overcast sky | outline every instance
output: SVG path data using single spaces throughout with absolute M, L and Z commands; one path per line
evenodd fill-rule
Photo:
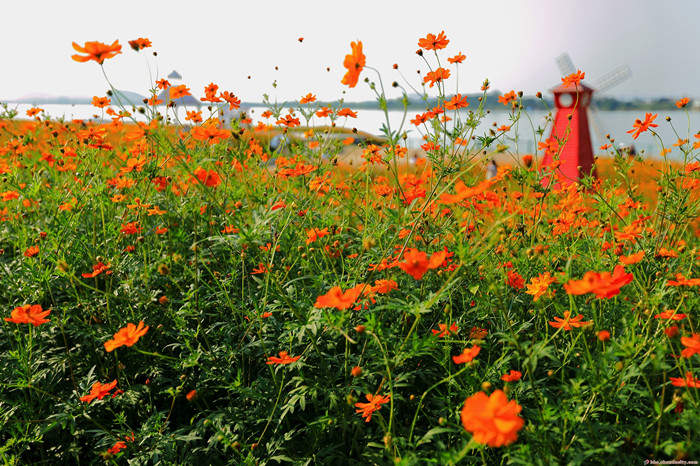
M 406 85 L 392 66 L 396 62 L 407 80 L 416 87 L 421 81 L 415 70 L 428 68 L 416 54 L 418 38 L 444 30 L 451 43 L 440 54 L 442 62 L 460 52 L 468 57 L 459 70 L 459 92 L 476 93 L 485 77 L 491 81 L 493 90 L 522 90 L 527 94 L 549 90 L 562 78 L 554 58 L 567 51 L 576 66 L 585 72 L 589 85 L 621 64 L 628 64 L 634 75 L 606 93 L 623 98 L 669 96 L 700 97 L 700 42 L 695 24 L 700 16 L 700 0 L 518 0 L 366 1 L 339 2 L 331 0 L 237 1 L 124 0 L 109 2 L 93 0 L 4 1 L 0 29 L 3 39 L 0 49 L 0 101 L 35 93 L 74 96 L 103 96 L 108 86 L 96 62 L 80 63 L 72 60 L 72 42 L 98 41 L 111 44 L 116 38 L 123 46 L 122 54 L 104 62 L 105 71 L 116 88 L 146 94 L 154 81 L 177 69 L 194 94 L 201 97 L 205 85 L 213 82 L 248 102 L 260 101 L 264 92 L 279 100 L 295 100 L 312 91 L 319 99 L 356 101 L 374 98 L 364 82 L 351 90 L 339 83 L 344 73 L 342 64 L 352 41 L 362 40 L 368 65 L 379 70 L 386 85 L 395 80 Z M 155 47 L 136 53 L 129 48 L 127 41 L 141 37 L 150 39 Z M 448 94 L 458 90 L 454 73 L 447 83 Z M 362 75 L 376 80 L 376 75 L 366 69 Z

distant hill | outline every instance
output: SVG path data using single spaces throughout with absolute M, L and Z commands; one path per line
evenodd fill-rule
M 92 96 L 56 96 L 40 93 L 24 95 L 21 98 L 4 101 L 0 100 L 7 103 L 20 103 L 36 105 L 49 104 L 60 104 L 71 105 L 92 104 Z M 143 100 L 145 97 L 137 93 L 129 91 L 117 90 L 110 96 L 114 105 L 132 106 L 143 105 Z

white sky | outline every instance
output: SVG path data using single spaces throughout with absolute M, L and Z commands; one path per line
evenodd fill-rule
M 416 54 L 418 38 L 444 30 L 451 42 L 440 54 L 442 62 L 462 51 L 468 58 L 459 70 L 459 92 L 475 94 L 486 77 L 499 91 L 522 90 L 527 94 L 547 90 L 560 82 L 561 75 L 553 59 L 562 52 L 568 52 L 576 66 L 586 73 L 586 82 L 591 83 L 619 65 L 628 63 L 634 76 L 607 93 L 621 98 L 666 96 L 700 98 L 700 45 L 695 24 L 700 14 L 700 0 L 466 0 L 414 1 L 355 0 L 347 2 L 329 0 L 203 1 L 122 0 L 107 2 L 96 0 L 16 0 L 2 3 L 0 62 L 0 99 L 15 99 L 30 93 L 77 96 L 103 96 L 108 86 L 96 62 L 79 63 L 72 60 L 72 42 L 98 41 L 111 44 L 117 38 L 123 47 L 122 54 L 105 62 L 104 69 L 116 88 L 145 94 L 155 80 L 177 70 L 196 96 L 203 95 L 204 86 L 213 82 L 248 102 L 260 102 L 264 93 L 280 100 L 296 100 L 310 91 L 326 101 L 344 97 L 349 102 L 374 98 L 365 82 L 351 90 L 339 83 L 344 73 L 342 62 L 353 40 L 363 41 L 367 64 L 380 70 L 390 98 L 400 95 L 389 86 L 394 79 L 406 85 L 392 66 L 395 62 L 412 85 L 420 85 L 416 69 L 428 69 Z M 129 48 L 127 41 L 141 37 L 149 38 L 155 47 L 136 53 Z M 447 82 L 448 94 L 456 91 L 455 73 Z M 371 71 L 364 70 L 362 77 L 377 78 Z

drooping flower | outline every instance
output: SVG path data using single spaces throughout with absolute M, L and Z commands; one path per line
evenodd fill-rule
M 461 354 L 452 357 L 454 364 L 461 364 L 471 362 L 479 353 L 482 348 L 476 345 L 473 345 L 472 348 L 465 348 Z
M 128 41 L 129 45 L 133 50 L 137 52 L 143 49 L 148 48 L 152 46 L 152 44 L 150 40 L 146 38 L 139 38 L 137 39 Z
M 78 52 L 88 54 L 86 55 L 72 55 L 72 59 L 79 62 L 85 62 L 93 60 L 103 65 L 104 60 L 111 58 L 121 53 L 121 47 L 117 39 L 113 44 L 109 45 L 96 41 L 92 41 L 86 42 L 83 48 L 73 41 L 72 46 Z
M 34 325 L 36 327 L 44 323 L 49 322 L 49 320 L 44 318 L 52 311 L 47 309 L 45 312 L 40 304 L 32 305 L 26 304 L 16 308 L 12 312 L 10 317 L 5 317 L 4 320 L 10 322 L 19 324 L 26 323 Z
M 570 317 L 570 311 L 564 311 L 564 319 L 555 316 L 554 318 L 555 322 L 549 322 L 550 325 L 555 328 L 563 328 L 563 330 L 570 330 L 573 328 L 577 328 L 592 323 L 592 321 L 582 321 L 584 315 L 580 314 L 575 317 Z
M 343 65 L 347 70 L 341 82 L 351 88 L 355 87 L 359 79 L 359 76 L 363 69 L 366 63 L 366 58 L 362 51 L 363 45 L 361 41 L 351 42 L 351 46 L 352 52 L 345 57 Z
M 365 422 L 370 422 L 373 413 L 381 409 L 381 405 L 390 401 L 390 395 L 382 396 L 384 395 L 377 395 L 367 394 L 366 397 L 369 403 L 355 403 L 355 407 L 360 409 L 355 410 L 358 413 L 362 413 L 362 417 L 365 418 Z
M 466 58 L 466 56 L 460 52 L 459 54 L 453 57 L 448 58 L 448 62 L 452 64 L 459 64 L 463 62 Z
M 301 356 L 292 357 L 285 351 L 279 351 L 279 357 L 272 356 L 268 358 L 266 364 L 270 365 L 273 364 L 281 364 L 286 365 L 295 362 L 301 358 Z
M 130 347 L 138 341 L 140 337 L 146 334 L 150 326 L 144 326 L 144 322 L 141 320 L 137 326 L 129 322 L 126 327 L 122 328 L 116 333 L 114 335 L 112 339 L 104 343 L 105 349 L 108 353 L 119 347 L 124 346 Z
M 461 419 L 463 427 L 472 434 L 475 441 L 493 447 L 507 446 L 517 440 L 517 433 L 524 425 L 525 421 L 519 414 L 522 408 L 515 400 L 508 400 L 503 390 L 496 390 L 489 396 L 482 391 L 466 399 L 461 414 Z
M 96 398 L 99 400 L 103 399 L 117 384 L 117 380 L 115 378 L 111 383 L 103 384 L 99 382 L 94 383 L 91 389 L 91 393 L 80 398 L 81 401 L 89 403 Z

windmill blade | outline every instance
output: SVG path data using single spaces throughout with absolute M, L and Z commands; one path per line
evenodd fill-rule
M 574 65 L 569 55 L 565 52 L 558 56 L 557 56 L 555 60 L 562 76 L 567 76 L 572 74 L 576 72 L 577 70 Z
M 608 89 L 631 77 L 632 75 L 630 67 L 625 64 L 616 68 L 596 81 L 593 85 L 593 87 L 597 93 L 603 92 Z

